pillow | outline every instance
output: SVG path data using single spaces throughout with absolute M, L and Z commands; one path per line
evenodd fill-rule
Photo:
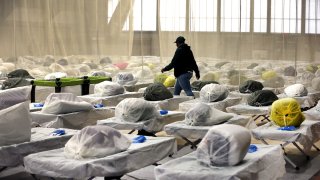
M 251 136 L 249 130 L 241 126 L 237 125 L 225 124 L 217 125 L 212 127 L 207 133 L 198 146 L 196 153 L 197 160 L 202 163 L 208 166 L 233 166 L 239 164 L 244 158 L 249 148 L 251 140 Z
M 262 73 L 261 77 L 264 81 L 265 80 L 271 79 L 277 76 L 277 73 L 275 71 L 271 70 L 267 71 L 266 71 Z
M 134 85 L 138 82 L 137 81 L 134 77 L 132 73 L 125 72 L 123 73 L 118 73 L 116 77 L 116 82 L 121 85 Z
M 125 90 L 122 86 L 117 83 L 108 81 L 104 81 L 100 83 L 99 83 L 94 86 L 94 94 L 96 94 L 100 96 L 111 96 L 115 95 L 122 94 L 126 91 Z
M 221 111 L 214 108 L 212 108 L 208 105 L 203 103 L 198 103 L 186 113 L 185 118 L 186 125 L 187 124 L 193 126 L 210 126 L 222 123 L 227 121 L 233 117 L 233 115 Z
M 167 78 L 169 76 L 166 74 L 159 74 L 157 75 L 156 75 L 154 79 L 154 83 L 159 83 L 163 84 Z
M 274 77 L 270 79 L 264 81 L 263 83 L 264 87 L 278 88 L 283 87 L 284 87 L 285 83 L 284 79 L 281 77 L 278 76 Z
M 229 94 L 229 91 L 226 86 L 225 86 L 218 84 L 208 84 L 203 87 L 200 92 L 200 100 L 204 101 L 205 102 L 214 102 L 221 101 L 225 99 L 226 99 Z
M 291 98 L 283 98 L 276 101 L 272 104 L 271 111 L 270 119 L 277 125 L 281 127 L 286 126 L 293 126 L 297 127 L 301 125 L 305 118 L 303 114 L 301 112 L 300 104 L 295 99 Z
M 114 66 L 118 67 L 120 70 L 123 70 L 127 68 L 128 64 L 128 63 L 123 62 L 121 63 L 122 62 L 114 64 Z
M 162 84 L 158 83 L 156 83 L 149 85 L 145 90 L 143 96 L 145 100 L 150 101 L 159 101 L 167 99 L 173 98 L 173 96 L 171 92 Z
M 256 107 L 263 106 L 267 106 L 271 105 L 274 101 L 278 100 L 278 98 L 274 92 L 270 90 L 258 90 L 251 94 L 250 95 L 247 99 L 247 103 L 251 106 L 258 106 Z
M 252 80 L 247 80 L 249 81 L 246 81 L 239 86 L 239 92 L 242 93 L 250 93 L 254 92 L 258 90 L 262 90 L 263 88 L 263 84 L 261 82 Z
M 0 92 L 0 110 L 3 109 L 7 108 L 22 102 L 28 101 L 30 100 L 31 86 L 22 86 L 24 87 L 10 88 L 12 89 L 2 90 Z
M 53 114 L 63 114 L 75 112 L 84 111 L 88 111 L 94 108 L 90 103 L 83 101 L 72 93 L 51 93 L 46 99 L 43 107 L 41 111 L 42 113 Z
M 29 102 L 23 102 L 14 105 L 5 109 L 0 110 L 0 146 L 4 146 L 8 145 L 21 143 L 30 141 L 31 137 L 31 119 L 29 111 Z
M 229 77 L 229 84 L 232 85 L 238 85 L 244 83 L 246 80 L 247 82 L 247 77 L 243 75 L 233 75 Z
M 201 80 L 204 81 L 218 81 L 220 77 L 220 74 L 217 72 L 210 71 L 206 73 L 202 76 Z
M 118 153 L 127 150 L 131 144 L 130 140 L 125 136 L 123 135 L 117 130 L 107 126 L 89 126 L 84 128 L 72 137 L 65 145 L 64 149 L 64 153 L 67 157 L 75 159 L 95 158 L 99 158 Z
M 298 97 L 307 96 L 308 92 L 307 88 L 302 84 L 294 84 L 289 86 L 284 89 L 284 93 L 289 97 Z

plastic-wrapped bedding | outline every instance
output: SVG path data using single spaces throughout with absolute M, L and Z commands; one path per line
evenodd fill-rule
M 215 102 L 210 102 L 205 104 L 207 104 L 211 107 L 215 108 L 222 111 L 226 111 L 226 107 L 228 107 L 240 103 L 242 98 L 240 97 L 229 97 L 221 101 Z M 194 107 L 195 104 L 200 102 L 204 103 L 198 98 L 196 99 L 195 99 L 180 103 L 179 106 L 179 110 L 182 111 L 187 111 L 193 107 Z
M 63 149 L 59 149 L 32 154 L 24 158 L 24 163 L 26 171 L 34 174 L 38 174 L 44 176 L 66 178 L 83 179 L 93 177 L 114 177 L 121 176 L 127 173 L 147 166 L 159 161 L 167 156 L 176 152 L 176 145 L 175 138 L 171 137 L 145 137 L 148 139 L 143 143 L 132 143 L 128 150 L 112 155 L 100 158 L 89 158 L 78 160 L 65 157 Z M 136 138 L 136 135 L 124 135 L 131 139 Z
M 315 77 L 317 78 L 312 79 L 312 83 L 311 84 L 313 89 L 319 91 L 320 91 L 320 77 Z
M 253 180 L 260 179 L 269 180 L 280 179 L 286 173 L 285 166 L 285 161 L 283 157 L 283 152 L 280 146 L 261 145 L 256 144 L 258 151 L 251 153 L 247 153 L 242 163 L 236 166 L 221 167 L 211 166 L 204 166 L 198 162 L 196 156 L 196 152 L 193 152 L 180 158 L 175 159 L 156 167 L 154 172 L 157 180 L 170 180 L 174 179 L 193 180 L 195 179 L 200 180 L 211 180 L 234 179 L 240 179 Z
M 202 163 L 208 166 L 233 166 L 239 164 L 243 159 L 247 153 L 251 140 L 251 136 L 250 131 L 245 128 L 241 126 L 229 124 L 223 124 L 214 126 L 213 126 L 199 144 L 196 153 L 197 160 Z
M 116 82 L 120 84 L 121 85 L 134 85 L 136 84 L 138 80 L 136 79 L 135 78 L 132 73 L 126 72 L 122 72 L 124 73 L 118 73 L 116 77 Z
M 285 80 L 281 77 L 277 76 L 275 77 L 274 77 L 270 79 L 268 79 L 263 82 L 264 87 L 277 88 L 284 87 L 285 83 Z
M 247 104 L 236 104 L 238 105 L 231 106 L 226 108 L 226 111 L 230 113 L 240 114 L 247 115 L 265 115 L 269 114 L 270 110 L 270 106 L 261 106 L 257 107 L 255 106 L 251 106 Z
M 64 152 L 67 157 L 75 159 L 99 158 L 118 153 L 127 150 L 131 144 L 130 140 L 122 134 L 117 130 L 110 127 L 104 126 L 89 126 L 82 129 L 69 140 L 66 144 L 64 148 Z
M 206 134 L 212 126 L 192 126 L 187 123 L 186 120 L 182 120 L 184 121 L 179 121 L 168 124 L 164 126 L 164 130 L 168 135 L 172 135 L 179 138 L 184 137 L 188 139 L 202 139 Z M 255 122 L 253 122 L 249 116 L 245 116 L 232 114 L 233 117 L 226 122 L 224 123 L 227 124 L 233 124 L 242 126 L 248 128 L 254 128 L 256 127 Z
M 194 126 L 210 126 L 222 123 L 227 121 L 233 117 L 231 114 L 226 113 L 214 108 L 212 108 L 208 105 L 203 103 L 198 103 L 191 109 L 186 113 L 185 117 L 186 119 L 185 120 L 186 124 L 188 124 Z
M 258 90 L 250 95 L 247 99 L 247 103 L 252 106 L 267 106 L 271 105 L 274 101 L 278 100 L 278 98 L 273 91 L 269 90 Z
M 306 119 L 313 120 L 320 120 L 320 102 L 318 101 L 316 106 L 306 111 L 303 112 L 305 113 L 303 113 Z
M 125 90 L 122 86 L 117 83 L 108 81 L 104 81 L 104 82 L 99 83 L 94 86 L 94 94 L 101 96 L 110 96 L 115 95 L 122 94 L 126 91 Z
M 294 84 L 289 86 L 284 89 L 284 93 L 289 97 L 298 97 L 307 96 L 308 92 L 307 88 L 302 84 Z
M 139 98 L 128 98 L 123 100 L 116 106 L 115 111 L 115 117 L 109 119 L 112 120 L 121 122 L 138 123 L 142 122 L 144 124 L 144 128 L 143 129 L 150 132 L 157 132 L 163 129 L 164 123 L 157 110 L 156 107 L 147 101 Z
M 200 92 L 200 100 L 202 100 L 204 102 L 214 102 L 221 101 L 227 98 L 229 91 L 226 86 L 225 86 L 218 84 L 208 84 L 203 87 Z
M 171 93 L 163 84 L 159 83 L 155 83 L 150 85 L 145 89 L 145 90 L 143 95 L 145 100 L 150 101 L 159 101 L 171 98 L 173 98 L 173 95 Z
M 22 86 L 24 87 L 19 87 L 0 91 L 0 110 L 3 109 L 4 109 L 16 104 L 30 100 L 31 86 Z
M 5 109 L 0 110 L 0 146 L 2 146 L 20 143 L 30 141 L 31 135 L 31 119 L 29 113 L 29 102 L 23 102 L 14 105 Z
M 46 99 L 43 107 L 41 111 L 42 113 L 51 114 L 64 114 L 73 112 L 86 111 L 93 109 L 93 107 L 90 103 L 83 101 L 82 100 L 71 93 L 51 93 Z
M 52 133 L 57 129 L 51 128 L 32 128 L 31 131 L 31 137 L 30 141 L 22 143 L 4 146 L 0 146 L 0 167 L 13 167 L 18 165 L 23 164 L 23 160 L 24 156 L 42 151 L 54 149 L 64 147 L 65 143 L 77 132 L 77 130 L 65 129 L 61 129 L 64 130 L 65 134 L 60 136 L 53 136 Z
M 306 120 L 295 130 L 293 131 L 285 131 L 279 130 L 279 126 L 274 125 L 274 123 L 270 122 L 264 125 L 258 127 L 254 129 L 252 129 L 252 134 L 254 138 L 259 139 L 263 139 L 267 140 L 267 139 L 285 142 L 296 142 L 302 145 L 304 150 L 307 154 L 311 150 L 313 143 L 314 143 L 320 140 L 320 121 Z
M 216 81 L 195 81 L 191 83 L 191 86 L 192 90 L 196 91 L 200 91 L 205 85 L 210 84 L 220 84 Z
M 63 78 L 67 77 L 67 74 L 64 72 L 56 72 L 48 74 L 44 77 L 44 80 L 55 80 L 57 78 Z
M 305 119 L 305 118 L 302 112 L 299 104 L 298 101 L 292 98 L 283 98 L 276 101 L 272 104 L 270 118 L 274 123 L 281 127 L 286 126 L 294 126 L 298 127 Z
M 284 76 L 296 76 L 297 74 L 297 73 L 296 69 L 292 66 L 289 66 L 285 68 L 284 71 Z
M 262 90 L 264 86 L 263 85 L 261 82 L 252 80 L 247 80 L 249 81 L 246 81 L 243 83 L 239 85 L 239 92 L 242 93 L 250 93 L 254 92 L 258 90 Z

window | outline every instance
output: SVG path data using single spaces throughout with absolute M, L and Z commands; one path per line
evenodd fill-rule
M 271 32 L 280 33 L 300 33 L 301 31 L 301 0 L 272 0 L 271 3 Z
M 186 29 L 186 0 L 160 0 L 160 30 L 163 31 L 185 31 Z
M 306 3 L 306 11 L 305 32 L 308 33 L 319 34 L 320 32 L 320 1 L 318 0 L 307 0 Z
M 242 1 L 236 0 L 225 0 L 221 1 L 221 31 L 226 32 L 249 32 L 250 30 L 250 0 L 240 0 Z
M 132 10 L 133 14 L 132 15 L 132 22 L 133 30 L 138 31 L 155 31 L 156 29 L 156 13 L 155 9 L 157 8 L 157 1 L 155 0 L 135 0 L 133 5 Z M 109 22 L 118 4 L 119 0 L 109 0 L 108 3 L 108 22 Z M 125 23 L 123 27 L 123 30 L 129 30 L 129 25 L 130 13 L 128 13 L 126 22 Z
M 190 0 L 190 31 L 204 31 L 208 32 L 209 31 L 216 31 L 217 27 L 217 0 Z
M 267 32 L 267 0 L 254 0 L 254 32 Z

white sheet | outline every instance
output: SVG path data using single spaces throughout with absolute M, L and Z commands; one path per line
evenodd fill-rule
M 271 106 L 263 106 L 259 107 L 251 106 L 247 104 L 236 104 L 238 105 L 231 106 L 226 108 L 226 111 L 232 113 L 246 115 L 265 115 L 269 114 Z
M 179 121 L 164 126 L 164 131 L 169 135 L 173 135 L 180 138 L 182 135 L 182 137 L 186 137 L 188 139 L 202 139 L 208 131 L 212 126 L 192 126 L 188 125 L 183 121 Z M 245 127 L 249 127 L 251 123 L 250 117 L 238 115 L 235 115 L 235 116 L 226 122 L 226 124 L 235 124 L 240 125 Z
M 142 122 L 136 123 L 129 122 L 113 118 L 109 118 L 111 119 L 98 120 L 97 123 L 97 125 L 106 125 L 114 128 L 120 130 L 131 130 L 135 129 L 136 130 L 140 130 L 142 129 L 147 130 L 147 129 L 146 125 Z M 162 121 L 161 125 L 164 126 L 165 124 L 169 124 L 173 122 L 182 120 L 185 118 L 185 114 L 184 112 L 176 111 L 168 111 L 168 114 L 164 115 L 161 115 L 162 119 L 160 120 Z
M 87 95 L 81 96 L 77 96 L 80 98 L 85 101 L 89 102 L 90 103 L 101 103 L 105 106 L 115 106 L 119 104 L 123 99 L 130 98 L 138 98 L 143 97 L 143 93 L 135 92 L 125 92 L 127 93 L 112 96 L 108 96 L 100 97 L 94 94 Z
M 258 147 L 258 151 L 251 153 L 247 153 L 247 154 L 241 164 L 235 166 L 221 167 L 213 167 L 205 166 L 199 163 L 196 158 L 195 152 L 189 154 L 182 157 L 168 162 L 155 168 L 155 175 L 157 180 L 170 180 L 174 179 L 193 180 L 197 179 L 206 180 L 241 179 L 247 179 L 245 180 L 254 179 L 252 180 L 260 179 L 269 180 L 278 179 L 282 177 L 286 172 L 285 167 L 285 161 L 282 154 L 283 154 L 282 150 L 280 146 L 276 146 L 256 145 Z
M 296 131 L 286 131 L 278 130 L 279 127 L 270 122 L 262 126 L 260 126 L 254 129 L 252 129 L 252 135 L 257 139 L 263 139 L 267 140 L 267 139 L 280 141 L 287 142 L 299 142 L 303 147 L 306 152 L 310 151 L 311 148 L 313 143 L 318 141 L 320 138 L 320 122 L 318 121 L 305 120 Z
M 57 128 L 81 129 L 86 126 L 91 125 L 95 125 L 98 119 L 99 120 L 109 118 L 114 116 L 114 110 L 110 108 L 104 107 L 102 108 L 96 108 L 90 111 L 75 112 L 73 113 L 55 115 L 51 114 L 46 114 L 39 112 L 32 112 L 30 113 L 33 125 L 34 124 L 38 124 L 42 127 Z
M 241 97 L 227 97 L 227 98 L 223 100 L 218 102 L 214 102 L 206 103 L 205 104 L 209 105 L 209 106 L 225 112 L 226 112 L 226 107 L 228 107 L 234 105 L 235 105 L 241 102 Z M 195 99 L 191 100 L 188 101 L 184 102 L 183 102 L 179 104 L 179 111 L 185 111 L 185 112 L 192 108 L 196 103 L 203 102 L 199 100 L 201 99 Z
M 24 158 L 24 162 L 26 171 L 35 174 L 52 177 L 73 178 L 88 178 L 94 176 L 98 176 L 111 177 L 124 175 L 124 174 L 147 166 L 159 161 L 167 156 L 176 152 L 176 143 L 174 138 L 170 137 L 147 137 L 146 135 L 147 141 L 143 143 L 131 144 L 128 150 L 123 152 L 101 158 L 93 159 L 86 159 L 78 160 L 66 158 L 63 153 L 63 149 L 59 149 L 32 154 Z M 137 135 L 126 135 L 131 139 Z
M 1 146 L 0 149 L 0 167 L 3 166 L 7 166 L 9 167 L 16 166 L 23 163 L 23 157 L 33 153 L 37 153 L 37 152 L 49 150 L 63 147 L 68 140 L 77 132 L 76 130 L 66 129 L 64 129 L 66 133 L 65 135 L 61 136 L 53 136 L 49 135 L 56 129 L 52 128 L 32 128 L 31 131 L 31 140 L 32 141 L 23 143 L 5 146 Z

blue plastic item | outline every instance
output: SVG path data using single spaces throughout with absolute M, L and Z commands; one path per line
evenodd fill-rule
M 278 128 L 278 130 L 287 131 L 292 131 L 296 130 L 296 127 L 294 126 L 286 126 Z
M 133 137 L 132 143 L 142 143 L 146 141 L 146 137 L 142 135 L 141 135 L 139 136 L 138 136 L 134 138 Z
M 58 129 L 54 131 L 50 134 L 53 136 L 60 136 L 65 134 L 65 130 L 61 129 Z
M 42 103 L 34 103 L 33 106 L 36 107 L 43 107 L 45 105 Z
M 249 146 L 248 153 L 252 153 L 257 151 L 258 149 L 256 145 L 252 145 L 252 144 Z
M 160 115 L 163 115 L 168 114 L 168 110 L 160 110 Z
M 97 108 L 101 108 L 105 106 L 102 104 L 95 104 L 94 107 Z

